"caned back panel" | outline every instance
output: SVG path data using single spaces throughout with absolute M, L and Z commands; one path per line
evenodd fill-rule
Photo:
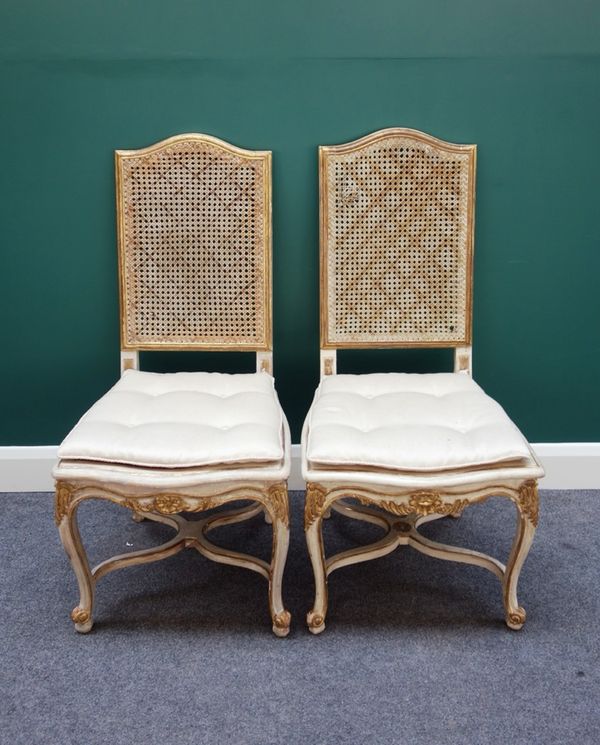
M 271 348 L 271 152 L 243 150 L 206 135 L 179 135 L 142 150 L 116 152 L 117 200 L 121 305 L 121 344 L 124 349 L 178 349 L 188 348 L 266 350 Z
M 344 145 L 320 148 L 321 228 L 321 347 L 460 346 L 471 343 L 472 268 L 476 145 L 452 145 L 414 130 L 387 129 Z

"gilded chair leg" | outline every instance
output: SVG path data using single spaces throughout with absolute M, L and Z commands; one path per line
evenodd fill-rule
M 86 633 L 91 630 L 93 623 L 93 610 L 95 581 L 92 575 L 86 553 L 82 543 L 77 523 L 77 504 L 63 515 L 58 527 L 61 541 L 73 568 L 78 584 L 80 597 L 79 604 L 72 611 L 71 618 L 75 625 L 76 632 Z
M 289 508 L 287 494 L 287 488 L 284 486 L 272 488 L 270 494 L 273 504 L 273 513 L 269 516 L 273 531 L 273 545 L 269 581 L 269 604 L 273 624 L 272 629 L 275 635 L 283 638 L 289 634 L 291 619 L 291 613 L 285 609 L 282 596 L 282 584 L 289 543 Z
M 535 523 L 530 516 L 518 510 L 517 519 L 517 528 L 504 576 L 503 589 L 506 623 L 511 629 L 519 630 L 526 621 L 526 611 L 518 604 L 517 593 L 517 587 L 521 569 L 527 556 L 535 534 Z
M 306 528 L 306 538 L 308 550 L 313 570 L 315 585 L 315 597 L 312 610 L 307 615 L 307 624 L 312 634 L 320 634 L 325 628 L 325 623 L 328 601 L 328 595 L 326 569 L 322 531 L 322 521 L 323 517 L 319 515 Z

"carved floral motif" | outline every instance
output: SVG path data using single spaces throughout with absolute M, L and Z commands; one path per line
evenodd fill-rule
M 537 527 L 539 514 L 539 501 L 536 481 L 527 481 L 519 488 L 519 504 L 522 513 L 529 518 L 534 527 Z
M 321 487 L 315 484 L 310 483 L 307 485 L 305 505 L 305 530 L 308 530 L 314 521 L 322 515 L 327 492 Z
M 375 502 L 380 506 L 387 511 L 397 515 L 403 515 L 416 514 L 420 516 L 437 515 L 456 515 L 461 513 L 464 508 L 469 502 L 465 499 L 456 499 L 448 502 L 444 501 L 438 493 L 434 492 L 421 491 L 411 494 L 407 503 L 398 503 L 391 501 Z
M 67 514 L 73 495 L 74 491 L 73 487 L 69 484 L 65 482 L 59 482 L 56 484 L 55 499 L 55 507 L 54 516 L 55 522 L 58 526 L 62 520 Z
M 268 497 L 277 518 L 280 521 L 287 527 L 289 527 L 289 512 L 287 490 L 285 484 L 278 484 L 271 486 L 268 490 Z
M 138 500 L 132 499 L 128 499 L 123 502 L 124 506 L 138 513 L 147 512 L 156 512 L 162 514 L 173 514 L 181 512 L 199 512 L 207 510 L 217 506 L 215 500 L 210 498 L 194 498 L 193 504 L 189 504 L 185 499 L 178 495 L 170 494 L 159 495 L 151 499 Z

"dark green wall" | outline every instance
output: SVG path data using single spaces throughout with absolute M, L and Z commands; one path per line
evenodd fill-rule
M 244 147 L 273 149 L 274 179 L 275 357 L 277 385 L 296 440 L 318 376 L 318 330 L 317 145 L 344 142 L 385 126 L 411 126 L 450 141 L 478 144 L 474 357 L 475 378 L 501 402 L 532 441 L 600 441 L 600 205 L 598 183 L 600 172 L 600 3 L 594 1 L 398 0 L 323 0 L 319 2 L 142 0 L 91 2 L 76 0 L 4 0 L 0 9 L 0 252 L 0 293 L 2 337 L 0 444 L 57 444 L 80 415 L 118 376 L 118 321 L 114 208 L 113 149 L 142 147 L 173 134 L 194 131 L 212 134 Z M 450 369 L 448 352 L 347 353 L 341 355 L 342 371 Z M 253 369 L 250 355 L 144 355 L 145 369 Z

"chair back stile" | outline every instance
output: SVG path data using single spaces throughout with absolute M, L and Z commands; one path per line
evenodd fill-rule
M 271 240 L 271 151 L 247 151 L 208 135 L 184 133 L 143 149 L 115 151 L 122 370 L 139 367 L 139 350 L 253 351 L 257 356 L 257 370 L 272 373 Z
M 320 216 L 321 375 L 336 374 L 336 349 L 344 348 L 454 347 L 456 372 L 471 374 L 472 290 L 476 146 L 452 144 L 411 129 L 393 128 L 382 130 L 347 144 L 319 148 Z

